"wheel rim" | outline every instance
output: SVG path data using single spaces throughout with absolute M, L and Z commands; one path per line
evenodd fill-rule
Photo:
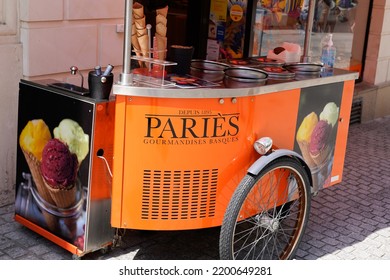
M 306 215 L 307 193 L 304 179 L 300 173 L 293 167 L 285 165 L 273 168 L 260 177 L 250 190 L 249 190 L 237 216 L 232 238 L 232 250 L 234 259 L 289 259 L 295 250 L 304 227 Z

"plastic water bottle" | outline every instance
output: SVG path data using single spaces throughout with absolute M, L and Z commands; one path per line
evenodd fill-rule
M 321 57 L 321 61 L 325 67 L 334 67 L 334 65 L 336 57 L 336 49 L 334 45 L 333 44 L 333 39 L 332 41 L 333 34 L 329 34 L 329 39 L 327 43 L 323 46 L 322 51 Z

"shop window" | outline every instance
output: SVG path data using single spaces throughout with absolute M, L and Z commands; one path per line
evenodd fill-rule
M 333 41 L 337 51 L 335 67 L 353 70 L 362 71 L 363 60 L 369 12 L 372 1 L 340 0 L 314 0 L 315 4 L 312 33 L 311 37 L 309 55 L 310 61 L 315 62 L 319 62 L 323 44 L 327 41 L 329 34 L 333 34 Z M 299 44 L 303 51 L 304 45 L 306 25 L 308 24 L 309 0 L 259 0 L 257 3 L 255 25 L 254 24 L 255 33 L 252 55 L 266 55 L 271 50 L 282 45 L 285 42 Z

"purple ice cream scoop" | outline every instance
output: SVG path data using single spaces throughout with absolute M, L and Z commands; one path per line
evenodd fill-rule
M 316 125 L 312 133 L 311 138 L 309 149 L 309 150 L 312 155 L 316 155 L 320 153 L 324 148 L 325 146 L 329 144 L 329 141 L 332 130 L 332 126 L 326 121 L 322 120 L 320 120 Z
M 49 141 L 45 146 L 43 150 L 42 155 L 41 169 L 42 175 L 46 182 L 48 184 L 54 188 L 65 189 L 71 187 L 75 183 L 78 167 L 78 160 L 76 155 L 71 153 L 67 145 L 61 141 L 54 138 Z

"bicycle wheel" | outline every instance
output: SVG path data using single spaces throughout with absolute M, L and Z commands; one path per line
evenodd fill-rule
M 247 174 L 240 183 L 233 195 L 226 210 L 221 229 L 219 247 L 221 259 L 263 259 L 267 260 L 278 259 L 290 259 L 294 256 L 308 221 L 311 197 L 309 178 L 303 167 L 294 159 L 285 157 L 277 159 L 269 164 L 256 176 Z

